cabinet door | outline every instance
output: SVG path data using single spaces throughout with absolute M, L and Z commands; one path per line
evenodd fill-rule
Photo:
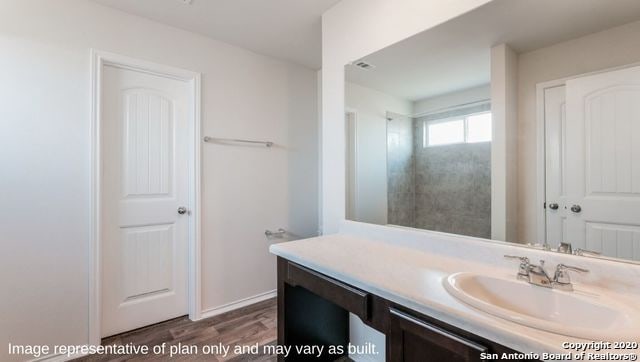
M 479 344 L 439 327 L 419 319 L 397 309 L 390 308 L 390 322 L 387 347 L 388 360 L 392 362 L 411 362 L 415 361 L 426 362 L 432 361 L 436 362 L 445 361 L 480 361 L 481 354 L 487 352 L 487 348 Z

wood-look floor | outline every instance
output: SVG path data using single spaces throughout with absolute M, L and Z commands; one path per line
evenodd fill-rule
M 103 345 L 119 344 L 124 345 L 130 343 L 149 346 L 167 344 L 167 348 L 172 345 L 197 345 L 200 352 L 202 346 L 223 344 L 231 346 L 238 345 L 253 345 L 257 343 L 261 346 L 276 343 L 277 334 L 276 329 L 276 298 L 268 300 L 226 313 L 199 321 L 193 322 L 185 316 L 132 331 L 106 338 L 101 341 Z M 276 356 L 260 354 L 236 355 L 231 352 L 225 357 L 218 355 L 183 355 L 178 357 L 174 356 L 171 361 L 276 361 Z M 168 350 L 166 355 L 119 355 L 115 356 L 103 355 L 96 355 L 80 358 L 75 361 L 163 361 L 169 359 Z

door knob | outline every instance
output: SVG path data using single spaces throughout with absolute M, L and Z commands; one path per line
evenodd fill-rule
M 551 210 L 558 210 L 559 206 L 558 203 L 551 203 L 548 205 Z
M 579 205 L 572 205 L 570 209 L 572 212 L 576 213 L 580 213 L 581 211 L 581 206 Z
M 177 210 L 178 214 L 182 215 L 186 213 L 187 212 L 187 208 L 183 206 L 179 206 Z

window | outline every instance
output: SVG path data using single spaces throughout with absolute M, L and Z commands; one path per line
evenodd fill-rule
M 449 144 L 464 142 L 464 119 L 460 119 L 443 122 L 428 124 L 428 145 L 431 146 Z
M 467 143 L 488 142 L 492 140 L 492 121 L 491 112 L 472 115 L 467 117 Z
M 490 142 L 492 138 L 492 119 L 490 111 L 489 112 L 477 113 L 461 117 L 452 118 L 444 120 L 425 121 L 423 128 L 423 146 L 426 147 L 452 144 L 463 143 L 467 143 Z

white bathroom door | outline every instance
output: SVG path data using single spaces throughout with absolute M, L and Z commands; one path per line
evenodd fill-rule
M 566 212 L 565 208 L 566 200 L 566 187 L 564 174 L 565 158 L 564 140 L 566 133 L 566 116 L 565 85 L 549 88 L 544 89 L 545 150 L 545 193 L 546 206 L 545 211 L 546 233 L 546 242 L 555 248 L 566 239 Z
M 598 251 L 608 256 L 640 260 L 640 67 L 632 67 L 569 80 L 566 84 L 567 96 L 566 156 L 567 206 L 567 238 L 575 247 Z
M 101 297 L 102 301 L 101 331 L 102 337 L 112 335 L 187 314 L 188 310 L 188 224 L 189 212 L 185 210 L 188 200 L 189 144 L 188 140 L 190 112 L 189 103 L 190 93 L 187 82 L 138 71 L 105 65 L 102 73 L 101 106 L 101 157 L 102 163 L 101 192 L 101 228 L 102 276 Z

